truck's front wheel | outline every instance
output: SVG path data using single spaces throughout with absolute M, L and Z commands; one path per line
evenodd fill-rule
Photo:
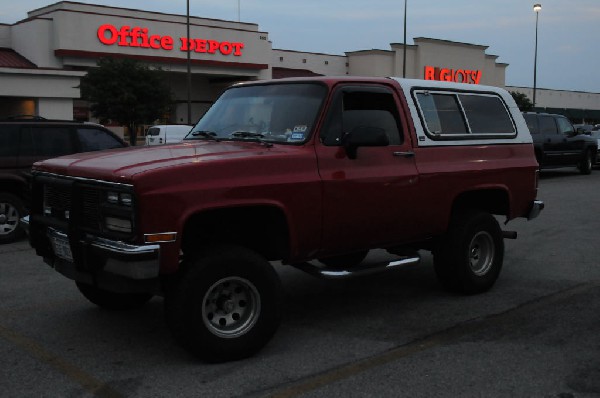
M 177 341 L 189 351 L 201 359 L 211 362 L 220 362 L 244 358 L 252 355 L 264 346 L 276 331 L 281 317 L 281 290 L 279 277 L 268 262 L 259 254 L 241 247 L 233 246 L 221 246 L 204 252 L 185 261 L 182 265 L 182 274 L 169 290 L 166 299 L 166 310 L 167 322 Z
M 450 290 L 470 294 L 479 293 L 490 289 L 498 277 L 502 267 L 504 251 L 504 244 L 501 230 L 496 220 L 491 214 L 481 211 L 472 210 L 457 213 L 453 219 L 446 237 L 434 252 L 434 265 L 437 276 L 443 286 Z

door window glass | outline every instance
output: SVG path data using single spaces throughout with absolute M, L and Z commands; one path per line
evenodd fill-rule
M 435 135 L 458 134 L 467 134 L 468 132 L 457 99 L 455 95 L 422 93 L 418 93 L 417 97 L 425 122 L 427 129 L 430 133 Z
M 515 134 L 515 129 L 511 119 L 504 105 L 498 97 L 485 95 L 458 95 L 466 116 L 470 129 L 471 134 Z
M 67 127 L 44 127 L 32 126 L 24 137 L 24 151 L 30 155 L 45 157 L 56 157 L 76 152 L 71 134 L 71 130 Z
M 16 157 L 18 154 L 19 132 L 19 125 L 2 125 L 0 128 L 0 157 Z
M 539 128 L 541 133 L 544 134 L 557 134 L 558 132 L 555 120 L 552 116 L 539 116 Z
M 562 134 L 573 134 L 575 130 L 573 126 L 566 118 L 562 117 L 557 117 L 556 120 L 558 125 L 559 131 Z
M 119 148 L 124 146 L 119 140 L 109 133 L 103 130 L 95 128 L 77 128 L 77 134 L 80 144 L 82 152 L 95 151 L 106 149 Z

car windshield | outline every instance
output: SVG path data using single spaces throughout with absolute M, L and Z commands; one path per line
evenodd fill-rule
M 310 136 L 326 93 L 326 87 L 322 85 L 313 83 L 292 83 L 233 87 L 225 92 L 201 119 L 185 140 L 201 139 L 206 140 L 246 140 L 298 144 L 304 143 Z

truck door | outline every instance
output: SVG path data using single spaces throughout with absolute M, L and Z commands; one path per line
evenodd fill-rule
M 562 134 L 559 134 L 557 126 L 554 117 L 549 115 L 539 115 L 538 117 L 540 134 L 542 136 L 544 156 L 544 163 L 547 165 L 554 165 L 561 164 L 563 161 L 562 156 L 563 140 L 567 141 Z
M 323 187 L 323 210 L 322 253 L 350 250 L 358 250 L 400 241 L 409 237 L 416 237 L 422 228 L 417 222 L 417 215 L 414 209 L 416 189 L 419 181 L 406 120 L 399 112 L 399 97 L 390 87 L 374 86 L 341 86 L 335 91 L 322 128 L 316 150 Z M 371 127 L 385 130 L 389 140 L 389 146 L 358 147 L 355 158 L 350 158 L 344 146 L 344 138 L 358 127 Z
M 558 127 L 559 133 L 562 139 L 558 148 L 561 152 L 565 163 L 571 164 L 578 161 L 582 154 L 585 143 L 581 136 L 578 136 L 573 125 L 571 123 L 566 117 L 561 116 L 557 116 L 556 120 Z

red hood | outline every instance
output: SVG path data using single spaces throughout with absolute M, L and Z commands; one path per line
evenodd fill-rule
M 252 157 L 284 152 L 292 147 L 284 146 L 276 146 L 269 148 L 257 142 L 232 142 L 196 141 L 165 145 L 122 148 L 120 149 L 74 154 L 46 160 L 34 164 L 34 170 L 58 174 L 88 178 L 107 180 L 118 182 L 131 181 L 135 175 L 167 167 L 173 167 L 225 159 Z

